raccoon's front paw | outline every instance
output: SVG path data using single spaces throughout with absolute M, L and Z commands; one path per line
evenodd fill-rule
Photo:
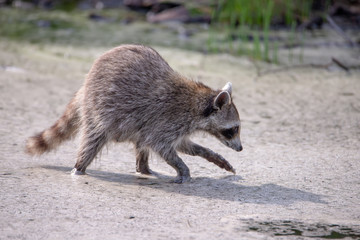
M 225 160 L 224 161 L 224 165 L 223 165 L 225 169 L 226 170 L 233 173 L 234 174 L 236 174 L 236 170 L 234 169 L 230 163 Z
M 180 184 L 184 183 L 187 183 L 191 181 L 191 177 L 189 176 L 178 176 L 173 180 L 170 182 Z
M 227 171 L 234 173 L 232 174 L 236 175 L 236 168 L 235 170 L 232 166 L 231 169 L 230 169 Z

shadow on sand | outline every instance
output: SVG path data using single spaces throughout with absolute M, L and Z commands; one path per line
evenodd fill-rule
M 284 187 L 276 184 L 268 183 L 257 186 L 251 186 L 243 185 L 238 181 L 242 178 L 238 176 L 229 176 L 222 179 L 218 179 L 203 177 L 192 178 L 191 183 L 180 184 L 170 183 L 172 177 L 159 174 L 156 174 L 156 178 L 150 178 L 142 175 L 132 174 L 124 174 L 95 170 L 87 170 L 87 176 L 98 179 L 102 181 L 111 182 L 128 185 L 137 185 L 159 190 L 166 192 L 212 199 L 216 199 L 246 203 L 264 204 L 289 205 L 298 202 L 309 202 L 323 204 L 327 204 L 327 202 L 321 199 L 326 196 L 316 194 L 309 192 L 291 188 Z M 71 168 L 59 166 L 50 166 L 46 165 L 41 167 L 50 170 L 54 170 L 70 174 Z

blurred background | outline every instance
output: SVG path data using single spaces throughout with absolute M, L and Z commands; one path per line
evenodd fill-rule
M 76 239 L 131 239 L 214 239 L 274 239 L 279 236 L 283 239 L 308 237 L 319 239 L 360 239 L 360 197 L 360 80 L 360 0 L 193 0 L 102 0 L 38 0 L 30 1 L 0 0 L 0 238 L 11 239 Z M 32 158 L 24 154 L 25 139 L 57 120 L 74 93 L 78 90 L 95 59 L 107 50 L 124 43 L 136 43 L 153 46 L 174 69 L 185 75 L 218 89 L 230 81 L 233 85 L 233 100 L 241 114 L 243 152 L 237 153 L 228 149 L 211 136 L 201 134 L 194 136 L 194 141 L 219 153 L 237 169 L 238 175 L 232 176 L 213 165 L 186 155 L 181 156 L 191 170 L 194 183 L 184 186 L 169 184 L 165 180 L 177 174 L 163 160 L 154 154 L 150 161 L 151 168 L 165 175 L 165 179 L 146 179 L 135 175 L 135 160 L 132 145 L 120 144 L 103 151 L 90 167 L 90 174 L 75 181 L 68 176 L 74 163 L 79 139 L 65 143 L 58 151 L 39 158 Z
M 296 0 L 292 1 L 282 0 L 235 0 L 231 1 L 197 0 L 193 1 L 177 0 L 99 0 L 31 0 L 27 1 L 13 0 L 0 0 L 0 37 L 15 41 L 23 41 L 42 44 L 60 44 L 71 45 L 111 47 L 124 43 L 135 43 L 180 48 L 208 53 L 228 53 L 277 64 L 281 63 L 292 64 L 304 63 L 323 64 L 333 63 L 341 68 L 352 68 L 354 64 L 347 55 L 346 59 L 336 59 L 340 51 L 349 51 L 354 53 L 351 57 L 358 60 L 359 56 L 358 48 L 360 41 L 360 0 Z M 332 49 L 335 53 L 326 55 L 325 59 L 305 51 L 309 48 L 315 50 L 323 47 Z

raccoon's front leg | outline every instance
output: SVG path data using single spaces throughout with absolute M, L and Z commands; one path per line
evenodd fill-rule
M 144 149 L 136 148 L 136 171 L 140 173 L 149 175 L 153 173 L 152 172 L 149 167 L 148 163 L 149 155 L 149 151 L 148 149 Z
M 221 168 L 223 168 L 228 171 L 233 173 L 236 174 L 236 170 L 231 166 L 231 164 L 220 155 L 207 148 L 201 146 L 189 140 L 185 140 L 178 148 L 178 150 L 186 154 L 188 154 L 194 156 L 199 156 L 215 164 Z
M 167 163 L 175 169 L 177 173 L 177 178 L 173 181 L 176 183 L 181 183 L 188 182 L 191 180 L 189 168 L 186 165 L 178 155 L 174 149 L 172 149 L 168 150 L 160 151 L 159 154 L 164 158 Z

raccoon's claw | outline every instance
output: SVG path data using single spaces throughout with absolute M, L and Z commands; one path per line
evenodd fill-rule
M 226 170 L 233 173 L 235 176 L 236 172 L 236 168 L 235 170 L 227 161 L 226 164 L 224 168 L 226 169 L 224 170 Z
M 189 176 L 179 176 L 177 177 L 173 180 L 170 182 L 180 184 L 189 182 L 191 181 L 191 177 Z
M 224 166 L 225 170 L 234 173 L 232 174 L 236 174 L 236 172 L 235 168 L 233 168 L 230 164 L 229 162 L 228 164 L 227 160 L 225 163 L 224 161 Z

